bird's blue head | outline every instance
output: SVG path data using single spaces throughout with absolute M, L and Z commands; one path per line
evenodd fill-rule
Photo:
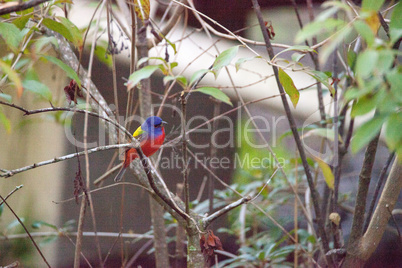
M 155 135 L 157 136 L 163 133 L 163 124 L 167 122 L 163 121 L 160 117 L 155 116 L 151 116 L 150 118 L 149 116 L 141 126 L 141 129 L 151 135 Z

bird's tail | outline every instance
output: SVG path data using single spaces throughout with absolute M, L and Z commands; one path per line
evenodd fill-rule
M 123 165 L 118 173 L 114 179 L 115 182 L 119 182 L 121 180 L 127 169 L 127 168 L 123 163 Z

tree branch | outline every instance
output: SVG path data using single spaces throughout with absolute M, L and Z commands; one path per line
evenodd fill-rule
M 207 217 L 202 220 L 202 224 L 204 229 L 206 229 L 212 222 L 213 221 L 230 211 L 243 204 L 248 203 L 248 202 L 253 199 L 249 196 L 246 196 L 226 206 Z
M 32 0 L 25 2 L 17 1 L 5 3 L 0 6 L 0 15 L 4 15 L 13 12 L 25 10 L 36 6 L 49 1 L 51 0 Z
M 285 92 L 280 82 L 278 73 L 278 69 L 276 66 L 272 66 L 275 76 L 278 88 L 281 94 L 282 101 L 289 123 L 290 127 L 292 131 L 295 142 L 299 152 L 305 172 L 308 184 L 311 191 L 311 195 L 316 217 L 318 228 L 318 232 L 321 239 L 324 250 L 326 253 L 329 249 L 329 245 L 323 222 L 319 205 L 319 200 L 317 191 L 315 187 L 313 179 L 310 172 L 309 167 L 304 149 L 301 142 L 299 134 L 297 130 L 295 122 L 288 103 L 286 97 Z M 259 22 L 266 46 L 267 51 L 270 59 L 274 58 L 274 53 L 264 22 L 258 2 L 258 0 L 252 0 L 253 6 L 254 9 Z M 332 259 L 326 256 L 326 260 L 330 266 L 332 263 Z
M 178 208 L 176 204 L 173 204 L 172 200 L 171 200 L 162 193 L 155 183 L 155 181 L 151 172 L 151 170 L 148 164 L 148 158 L 145 157 L 140 147 L 137 150 L 140 160 L 148 179 L 150 185 L 156 194 L 178 214 L 185 220 L 189 219 L 189 216 L 182 211 L 182 210 Z
M 377 147 L 380 133 L 378 133 L 375 138 L 372 139 L 368 145 L 366 150 L 362 168 L 359 177 L 359 181 L 358 190 L 356 198 L 355 211 L 353 219 L 352 227 L 350 236 L 348 244 L 348 249 L 352 250 L 356 245 L 363 234 L 364 220 L 365 211 L 366 205 L 366 200 L 369 187 L 371 179 L 372 169 L 374 164 Z
M 34 240 L 25 226 L 19 217 L 15 212 L 9 205 L 5 199 L 0 195 L 0 198 L 2 201 L 9 209 L 16 218 L 27 234 L 34 245 L 36 249 L 48 267 L 52 267 L 50 265 L 41 251 L 39 247 Z
M 98 232 L 96 233 L 99 237 L 108 238 L 114 238 L 121 237 L 125 238 L 146 239 L 152 239 L 153 235 L 142 234 L 130 233 L 122 233 L 102 232 Z M 62 230 L 58 230 L 60 231 L 48 232 L 38 232 L 30 233 L 31 237 L 39 237 L 60 236 L 76 236 L 79 234 L 76 232 L 66 232 Z M 28 237 L 28 234 L 24 233 L 20 234 L 13 234 L 4 236 L 0 236 L 0 240 L 1 240 L 23 239 Z M 90 237 L 94 237 L 96 232 L 83 232 L 83 236 Z
M 373 253 L 379 244 L 391 215 L 388 211 L 392 211 L 396 203 L 402 188 L 402 167 L 400 159 L 396 158 L 394 162 L 386 183 L 375 211 L 368 228 L 364 235 L 359 240 L 354 243 L 354 247 L 348 247 L 348 254 L 342 267 L 356 267 L 367 260 Z
M 18 186 L 16 186 L 16 188 L 9 193 L 4 199 L 5 201 L 13 194 L 18 190 L 22 188 L 24 186 L 22 185 Z M 0 206 L 3 205 L 4 202 L 2 200 L 0 203 Z
M 109 117 L 105 117 L 98 114 L 90 111 L 71 108 L 65 107 L 51 107 L 39 109 L 31 110 L 26 109 L 20 106 L 10 103 L 5 102 L 0 100 L 0 104 L 14 108 L 24 112 L 24 115 L 30 115 L 49 112 L 65 111 L 70 112 L 86 114 L 96 117 L 105 121 L 119 129 L 123 131 L 123 133 L 132 139 L 132 136 L 130 132 L 129 132 L 121 125 L 114 120 L 110 119 Z
M 364 227 L 364 231 L 366 231 L 370 222 L 372 214 L 374 210 L 374 207 L 376 202 L 385 178 L 388 168 L 392 162 L 393 159 L 395 155 L 395 152 L 391 152 L 389 156 L 379 176 L 379 178 L 376 187 L 375 192 L 372 198 L 368 212 L 366 218 Z
M 83 152 L 75 153 L 59 157 L 56 157 L 52 159 L 44 161 L 20 168 L 12 170 L 6 170 L 2 169 L 0 175 L 0 177 L 4 177 L 7 178 L 19 173 L 32 169 L 43 166 L 74 158 L 85 154 L 85 151 L 81 151 Z M 126 147 L 130 147 L 132 146 L 131 142 L 126 144 L 119 144 L 103 146 L 98 147 L 87 150 L 88 154 L 89 154 L 100 151 L 122 148 Z

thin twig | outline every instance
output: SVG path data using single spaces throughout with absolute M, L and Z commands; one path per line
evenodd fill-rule
M 182 173 L 183 175 L 184 192 L 185 208 L 186 214 L 189 214 L 190 208 L 190 201 L 189 188 L 188 177 L 187 148 L 186 126 L 186 108 L 187 98 L 188 97 L 184 96 L 184 92 L 183 92 L 180 98 L 182 115 L 181 116 L 182 141 L 183 167 Z
M 102 4 L 101 4 L 99 13 L 99 17 L 96 23 L 94 34 L 91 46 L 90 55 L 86 80 L 85 80 L 87 88 L 90 87 L 93 63 L 98 30 L 100 25 L 101 17 L 102 12 L 108 0 L 103 0 Z M 88 151 L 88 142 L 87 144 L 88 136 L 88 124 L 89 116 L 86 112 L 84 120 L 83 141 L 84 143 L 86 175 L 86 189 L 90 191 L 90 167 Z M 98 256 L 99 264 L 101 268 L 103 268 L 103 261 L 99 239 L 97 235 L 97 227 L 94 207 L 91 192 L 87 193 L 92 221 L 93 229 L 95 233 L 95 244 Z M 90 94 L 86 94 L 86 110 L 89 110 L 90 102 Z M 79 221 L 83 221 L 85 214 L 85 208 L 82 214 L 80 210 Z M 77 247 L 79 240 L 81 242 L 80 236 L 77 236 Z M 81 234 L 82 233 L 82 229 L 78 228 L 78 233 Z M 80 206 L 84 206 L 86 205 L 83 201 Z M 76 265 L 76 258 L 74 263 Z M 80 249 L 77 250 L 80 251 Z
M 73 108 L 63 107 L 51 107 L 32 110 L 29 110 L 17 105 L 11 103 L 5 102 L 0 100 L 0 104 L 14 108 L 24 112 L 24 115 L 30 115 L 49 112 L 65 111 L 69 112 L 87 114 L 98 118 L 103 120 L 121 130 L 126 136 L 131 138 L 132 137 L 131 133 L 127 131 L 124 127 L 108 117 L 102 116 L 100 114 L 93 112 L 90 111 Z
M 393 213 L 392 212 L 389 207 L 389 205 L 386 206 L 386 207 L 395 225 L 398 235 L 400 242 L 401 243 L 402 243 L 402 239 L 401 232 L 400 232 L 398 224 L 395 218 Z
M 2 170 L 2 173 L 0 173 L 0 177 L 4 177 L 7 178 L 19 173 L 42 166 L 51 164 L 66 160 L 80 156 L 85 154 L 85 151 L 81 151 L 83 152 L 75 153 L 59 157 L 56 157 L 52 159 L 36 163 L 20 168 L 12 170 Z M 128 143 L 126 144 L 120 144 L 101 146 L 94 148 L 88 150 L 88 154 L 94 153 L 95 152 L 114 149 L 129 147 L 133 145 Z
M 215 188 L 214 184 L 215 180 L 213 179 L 211 175 L 210 174 L 208 182 L 209 186 L 208 189 L 209 209 L 209 214 L 212 214 L 213 210 L 214 192 Z M 214 108 L 213 117 L 215 117 L 219 115 L 220 111 L 220 106 L 221 102 L 217 100 L 213 100 Z M 211 159 L 217 158 L 216 157 L 217 153 L 217 149 L 214 142 L 211 143 L 210 154 Z M 215 133 L 218 129 L 218 125 L 219 121 L 215 120 L 212 125 L 212 132 L 210 133 Z M 212 171 L 214 170 L 214 166 L 211 166 Z
M 202 223 L 205 230 L 212 222 L 213 221 L 224 215 L 230 211 L 243 204 L 248 203 L 248 202 L 253 199 L 249 196 L 247 196 L 242 198 L 237 201 L 233 202 L 219 210 L 207 217 L 202 220 Z
M 8 14 L 13 12 L 25 10 L 36 6 L 49 1 L 51 0 L 29 0 L 31 1 L 23 2 L 19 2 L 21 1 L 15 2 L 9 2 L 5 4 L 2 4 L 6 7 L 1 7 L 0 5 L 0 15 L 3 15 Z
M 317 84 L 317 96 L 319 105 L 318 106 L 319 108 L 322 125 L 325 126 L 326 124 L 326 117 L 323 98 L 322 85 L 319 81 Z M 308 53 L 313 61 L 314 65 L 316 71 L 320 71 L 320 65 L 319 63 L 317 54 L 313 52 L 309 51 Z M 300 29 L 303 29 L 303 25 L 298 9 L 297 4 L 295 0 L 291 0 L 291 2 L 294 8 L 299 25 Z M 314 20 L 313 8 L 311 0 L 307 0 L 307 8 L 309 12 L 310 23 Z M 313 38 L 313 45 L 317 45 L 317 40 L 315 36 Z M 308 40 L 305 40 L 305 42 L 306 46 L 310 47 Z
M 15 212 L 9 205 L 5 199 L 0 195 L 0 197 L 2 201 L 9 209 L 16 218 L 27 234 L 34 245 L 36 249 L 48 267 L 52 267 L 50 265 L 41 251 L 39 247 L 36 243 L 23 223 L 19 217 Z
M 24 186 L 22 185 L 18 185 L 20 186 L 16 186 L 16 188 L 11 191 L 4 199 L 5 200 L 6 200 L 13 194 L 18 190 L 22 188 Z M 3 205 L 3 201 L 1 201 L 0 204 L 0 206 Z
M 323 222 L 319 205 L 318 193 L 315 187 L 309 168 L 306 155 L 297 130 L 295 122 L 288 103 L 285 95 L 281 95 L 282 102 L 285 110 L 294 139 L 300 155 L 305 172 L 308 183 L 311 191 L 312 199 L 316 215 L 319 236 L 320 236 L 323 246 L 325 252 L 329 251 L 329 245 Z M 259 22 L 266 46 L 267 51 L 270 59 L 274 57 L 273 49 L 267 32 L 259 5 L 257 0 L 252 0 L 253 6 Z M 281 94 L 285 92 L 280 82 L 279 77 L 278 70 L 276 66 L 272 66 L 275 76 L 278 88 Z M 325 258 L 329 265 L 332 266 L 332 258 Z
M 357 194 L 356 199 L 354 214 L 350 236 L 347 249 L 348 251 L 353 250 L 356 245 L 362 236 L 364 228 L 364 218 L 366 206 L 366 200 L 371 179 L 371 175 L 377 149 L 380 133 L 378 133 L 369 143 L 366 150 L 362 168 L 359 175 L 359 181 Z
M 109 238 L 116 238 L 121 236 L 121 237 L 125 238 L 146 239 L 152 239 L 153 235 L 142 234 L 130 233 L 124 233 L 104 232 L 97 232 L 98 237 Z M 79 234 L 76 232 L 66 232 L 62 230 L 58 230 L 60 231 L 48 232 L 36 232 L 30 233 L 31 237 L 39 237 L 60 236 L 76 236 Z M 23 239 L 28 237 L 28 233 L 24 233 L 20 234 L 12 234 L 4 236 L 0 236 L 0 240 L 1 240 Z M 89 237 L 93 237 L 95 236 L 95 232 L 83 232 L 83 236 Z
M 369 224 L 371 219 L 372 214 L 374 210 L 374 207 L 380 192 L 380 190 L 386 177 L 387 170 L 391 163 L 395 155 L 395 152 L 391 152 L 389 156 L 379 176 L 379 177 L 370 205 L 366 218 L 364 226 L 364 230 L 367 230 Z
M 156 195 L 157 195 L 167 204 L 177 213 L 185 220 L 189 219 L 189 216 L 178 208 L 175 204 L 173 204 L 172 200 L 168 199 L 160 190 L 157 186 L 154 179 L 146 157 L 144 155 L 141 149 L 142 148 L 136 148 L 137 151 L 142 165 L 147 176 L 149 183 L 151 187 L 154 191 Z
M 295 196 L 301 207 L 303 211 L 303 213 L 307 214 L 306 210 L 300 198 L 295 190 L 293 186 L 290 182 L 286 174 L 280 164 L 278 159 L 276 155 L 268 143 L 266 139 L 262 133 L 259 129 L 248 108 L 244 100 L 240 94 L 233 80 L 232 76 L 229 71 L 227 67 L 225 67 L 225 71 L 226 71 L 237 97 L 240 101 L 247 114 L 254 126 L 262 140 L 264 141 L 267 148 L 272 155 L 274 159 L 286 180 L 289 185 L 292 189 L 295 194 Z M 195 17 L 196 17 L 204 28 L 205 31 L 209 38 L 212 38 L 207 27 L 205 27 L 205 24 L 200 15 L 196 12 L 194 12 Z M 189 3 L 193 9 L 194 11 L 195 9 L 194 5 L 192 1 L 189 1 Z M 215 44 L 214 46 L 219 54 L 219 51 Z M 214 120 L 213 121 L 217 119 L 217 117 L 214 118 L 210 120 Z M 308 224 L 312 224 L 311 220 Z M 233 109 L 236 109 L 240 107 L 237 107 Z M 283 94 L 279 94 L 278 96 L 282 95 Z M 227 113 L 222 114 L 223 115 Z

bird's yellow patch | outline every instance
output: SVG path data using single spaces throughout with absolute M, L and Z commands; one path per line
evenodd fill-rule
M 133 134 L 134 139 L 135 138 L 139 136 L 145 132 L 141 127 L 140 125 Z

